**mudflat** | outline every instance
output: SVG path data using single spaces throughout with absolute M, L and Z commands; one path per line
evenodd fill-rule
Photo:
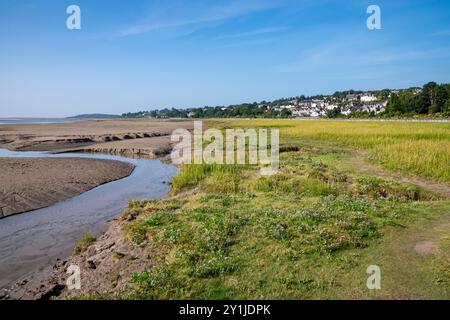
M 51 151 L 55 152 L 74 151 L 103 152 L 117 154 L 121 153 L 130 154 L 143 154 L 156 157 L 170 147 L 170 136 L 174 130 L 180 128 L 193 129 L 193 121 L 159 120 L 148 120 L 96 120 L 91 122 L 75 123 L 29 124 L 0 125 L 0 147 L 17 151 Z
M 132 173 L 134 166 L 130 164 L 117 161 L 97 159 L 67 158 L 0 158 L 0 219 L 10 215 L 21 213 L 45 207 L 57 202 L 67 199 L 89 190 L 99 185 L 126 177 Z
M 89 122 L 36 124 L 6 124 L 0 125 L 0 147 L 16 151 L 48 151 L 56 153 L 75 152 L 101 153 L 164 159 L 169 153 L 172 147 L 170 136 L 174 130 L 181 128 L 193 130 L 193 121 L 161 120 L 146 120 L 94 120 Z M 50 158 L 29 159 L 25 158 L 0 158 L 0 218 L 45 207 L 62 200 L 72 197 L 102 184 L 128 176 L 134 170 L 132 165 L 114 161 L 91 159 L 67 158 L 62 159 Z

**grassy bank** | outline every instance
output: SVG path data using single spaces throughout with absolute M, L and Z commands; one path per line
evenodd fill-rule
M 344 149 L 330 147 L 330 143 L 371 150 L 372 159 L 382 159 L 387 149 L 416 141 L 418 150 L 422 148 L 422 156 L 414 159 L 414 165 L 425 166 L 438 161 L 439 167 L 428 171 L 427 175 L 440 175 L 446 163 L 439 163 L 439 151 L 448 157 L 448 151 L 442 148 L 448 141 L 447 132 L 439 125 L 420 129 L 408 123 L 403 129 L 396 124 L 377 124 L 275 121 L 221 122 L 220 126 L 276 126 L 281 128 L 282 144 L 301 146 L 301 151 L 281 154 L 281 172 L 274 177 L 260 177 L 256 168 L 241 166 L 197 165 L 185 166 L 173 182 L 173 194 L 196 187 L 196 194 L 180 200 L 169 210 L 153 210 L 153 206 L 164 206 L 166 202 L 144 202 L 135 204 L 129 210 L 142 210 L 146 213 L 128 229 L 131 241 L 152 243 L 161 250 L 157 267 L 134 274 L 132 281 L 135 285 L 137 298 L 190 298 L 211 299 L 236 298 L 449 298 L 448 262 L 444 254 L 421 257 L 414 250 L 416 242 L 414 230 L 423 228 L 434 219 L 449 219 L 448 212 L 450 205 L 438 195 L 413 185 L 360 174 L 346 162 L 352 154 Z M 367 267 L 373 264 L 380 265 L 384 276 L 383 289 L 379 291 L 368 290 L 365 285 Z M 402 159 L 409 151 L 403 149 L 401 154 L 395 154 L 395 159 Z M 305 146 L 303 141 L 315 141 L 315 146 Z M 440 238 L 433 241 L 446 243 L 445 233 Z M 401 167 L 411 173 L 420 172 Z M 432 147 L 437 144 L 441 147 L 437 150 Z
M 153 266 L 134 273 L 129 281 L 133 289 L 115 294 L 119 298 L 150 299 L 292 299 L 438 298 L 450 298 L 450 244 L 449 239 L 450 201 L 443 196 L 412 184 L 361 172 L 354 166 L 352 150 L 341 146 L 368 149 L 373 161 L 381 161 L 374 156 L 385 157 L 383 149 L 416 140 L 423 153 L 414 163 L 423 166 L 439 159 L 439 151 L 448 157 L 448 150 L 441 150 L 448 141 L 446 129 L 438 123 L 420 130 L 406 123 L 403 131 L 395 124 L 374 124 L 387 127 L 379 128 L 359 123 L 302 122 L 284 121 L 227 121 L 208 125 L 224 127 L 235 126 L 251 127 L 260 126 L 276 126 L 281 128 L 282 144 L 300 146 L 299 150 L 281 153 L 279 174 L 269 177 L 260 176 L 258 168 L 253 166 L 185 165 L 172 184 L 172 199 L 153 201 L 132 201 L 125 215 L 136 217 L 124 227 L 124 235 L 133 245 L 148 249 L 152 256 Z M 382 290 L 368 290 L 366 269 L 371 265 L 379 265 L 382 273 Z M 428 171 L 427 176 L 439 175 L 445 164 L 441 163 L 437 169 Z M 409 150 L 403 150 L 403 154 L 392 155 L 399 161 Z M 427 147 L 438 144 L 439 150 Z M 402 167 L 408 173 L 416 172 Z

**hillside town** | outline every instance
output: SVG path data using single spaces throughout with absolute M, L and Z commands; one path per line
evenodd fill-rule
M 357 91 L 353 90 L 343 91 L 338 91 L 330 95 L 318 95 L 307 97 L 303 95 L 294 97 L 278 99 L 273 101 L 266 101 L 237 104 L 226 106 L 209 106 L 189 108 L 169 108 L 135 112 L 122 114 L 124 118 L 247 118 L 320 118 L 387 117 L 405 115 L 439 115 L 447 117 L 450 112 L 450 84 L 438 84 L 434 82 L 430 82 L 421 87 L 412 87 L 404 89 L 387 89 L 372 91 Z
M 326 96 L 321 99 L 308 99 L 302 100 L 296 99 L 290 100 L 288 104 L 285 104 L 273 106 L 274 109 L 279 111 L 285 109 L 291 111 L 293 117 L 317 117 L 326 116 L 330 111 L 339 109 L 343 115 L 350 115 L 352 112 L 359 111 L 376 114 L 386 111 L 387 99 L 379 99 L 376 95 L 369 93 L 363 93 L 359 94 L 347 94 L 344 99 L 337 98 L 332 96 Z M 264 105 L 260 105 L 262 108 Z
M 332 111 L 338 111 L 345 116 L 355 112 L 365 112 L 376 115 L 385 111 L 390 94 L 382 95 L 369 92 L 362 92 L 356 93 L 352 93 L 336 95 L 307 97 L 302 96 L 293 98 L 281 99 L 270 102 L 262 101 L 264 102 L 239 105 L 209 107 L 186 109 L 186 113 L 180 117 L 194 118 L 203 117 L 203 113 L 207 113 L 209 110 L 214 109 L 214 113 L 219 113 L 227 114 L 232 113 L 242 106 L 247 107 L 275 115 L 282 115 L 292 117 L 324 117 Z M 167 109 L 162 112 L 148 111 L 144 111 L 133 115 L 140 117 L 173 117 L 172 113 L 177 113 L 182 110 L 176 109 Z

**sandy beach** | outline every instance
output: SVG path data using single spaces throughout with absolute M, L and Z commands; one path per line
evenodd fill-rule
M 132 173 L 134 167 L 130 164 L 116 161 L 95 159 L 63 158 L 0 158 L 0 219 L 11 215 L 25 212 L 48 206 L 52 204 L 72 197 L 102 184 L 126 177 Z

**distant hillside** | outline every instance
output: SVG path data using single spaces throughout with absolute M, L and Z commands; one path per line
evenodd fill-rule
M 89 118 L 106 119 L 114 118 L 118 118 L 122 117 L 118 115 L 102 114 L 83 114 L 79 115 L 73 116 L 67 118 Z

